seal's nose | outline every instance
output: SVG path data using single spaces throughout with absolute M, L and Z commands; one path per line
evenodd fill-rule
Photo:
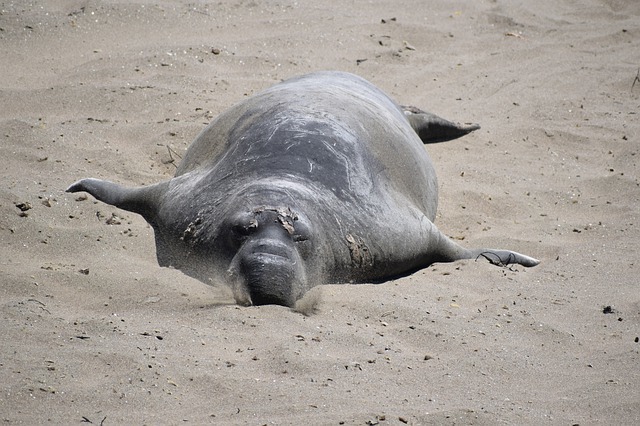
M 292 306 L 295 302 L 295 290 L 303 275 L 301 259 L 290 236 L 278 225 L 265 226 L 245 243 L 238 254 L 239 258 L 239 272 L 245 282 L 254 305 L 273 304 Z
M 248 289 L 252 304 L 256 305 L 273 304 L 291 306 L 295 303 L 294 288 L 297 277 L 298 264 L 290 258 L 279 254 L 268 253 L 274 251 L 274 246 L 263 247 L 262 251 L 245 254 L 240 260 L 240 274 Z

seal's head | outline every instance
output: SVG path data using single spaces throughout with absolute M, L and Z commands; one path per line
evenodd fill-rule
M 292 307 L 298 298 L 302 296 L 308 287 L 307 278 L 306 261 L 311 253 L 312 235 L 311 229 L 305 217 L 295 212 L 289 206 L 261 206 L 248 211 L 238 212 L 230 218 L 228 225 L 227 244 L 235 253 L 228 270 L 231 280 L 236 301 L 241 304 L 248 305 L 278 304 Z
M 166 197 L 160 220 L 155 225 L 158 260 L 161 265 L 174 267 L 204 282 L 213 283 L 224 277 L 223 281 L 230 286 L 238 305 L 253 305 L 276 304 L 293 307 L 296 301 L 321 279 L 325 263 L 332 263 L 323 234 L 319 230 L 325 227 L 316 221 L 315 204 L 310 192 L 289 181 L 275 180 L 252 182 L 235 186 L 224 192 L 227 196 L 214 199 L 200 196 L 193 191 L 179 190 L 180 195 Z M 186 194 L 199 200 L 195 205 L 208 205 L 203 210 L 179 208 L 189 204 L 189 198 L 182 198 Z M 178 234 L 172 233 L 173 229 L 181 230 Z

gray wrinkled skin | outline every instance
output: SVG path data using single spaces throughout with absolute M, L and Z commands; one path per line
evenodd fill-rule
M 483 256 L 495 264 L 517 263 L 533 267 L 539 261 L 511 251 L 487 249 L 466 249 L 449 240 L 433 224 L 437 206 L 437 183 L 434 168 L 422 143 L 453 139 L 478 128 L 460 126 L 414 108 L 401 108 L 373 85 L 354 75 L 325 71 L 288 80 L 242 102 L 220 115 L 193 141 L 173 179 L 147 187 L 129 188 L 98 179 L 84 179 L 67 188 L 69 192 L 85 191 L 104 202 L 142 215 L 154 228 L 158 264 L 174 267 L 206 283 L 225 280 L 232 288 L 237 302 L 242 305 L 277 304 L 291 306 L 311 288 L 324 283 L 351 283 L 379 281 L 440 262 Z

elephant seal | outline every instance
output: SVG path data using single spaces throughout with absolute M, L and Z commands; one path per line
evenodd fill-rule
M 67 192 L 86 191 L 100 201 L 142 215 L 154 229 L 158 264 L 177 268 L 207 284 L 221 280 L 231 285 L 237 303 L 244 305 L 277 304 L 291 306 L 309 289 L 319 284 L 377 282 L 434 264 L 483 256 L 493 263 L 534 266 L 540 261 L 509 250 L 463 248 L 442 234 L 433 223 L 439 194 L 434 168 L 423 144 L 457 138 L 480 127 L 458 125 L 412 107 L 400 107 L 378 88 L 354 75 L 338 72 L 319 72 L 287 80 L 243 101 L 217 117 L 194 140 L 172 179 L 146 187 L 128 188 L 99 179 L 83 179 L 68 187 Z

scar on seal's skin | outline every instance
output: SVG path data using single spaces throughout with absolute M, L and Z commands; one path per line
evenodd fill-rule
M 287 232 L 289 235 L 293 235 L 295 231 L 294 222 L 298 220 L 298 216 L 292 211 L 290 207 L 284 208 L 268 208 L 263 206 L 253 210 L 253 213 L 260 213 L 265 211 L 269 211 L 277 213 L 277 220 Z M 255 225 L 253 222 L 249 224 L 251 228 L 258 228 L 257 220 L 256 222 L 254 218 Z
M 347 243 L 351 257 L 352 265 L 359 268 L 370 266 L 373 264 L 373 259 L 368 247 L 362 238 L 357 235 L 353 235 L 348 233 L 345 237 L 347 241 Z
M 183 232 L 180 239 L 192 245 L 196 243 L 194 241 L 198 231 L 199 225 L 203 224 L 202 223 L 202 218 L 199 214 L 194 221 L 190 222 L 186 229 Z

